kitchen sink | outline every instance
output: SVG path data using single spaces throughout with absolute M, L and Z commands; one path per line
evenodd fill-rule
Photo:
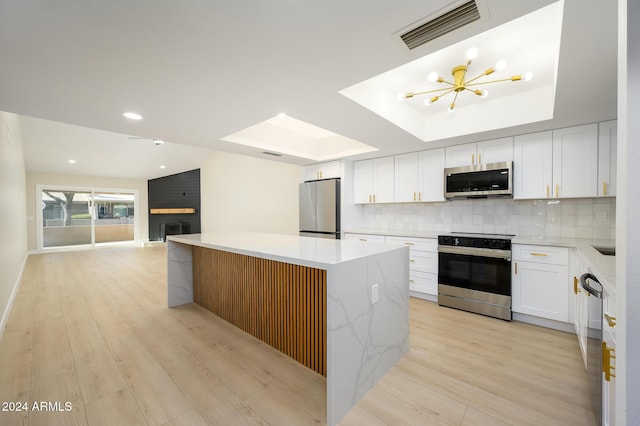
M 602 254 L 608 256 L 615 256 L 615 247 L 595 246 L 591 246 L 595 249 Z

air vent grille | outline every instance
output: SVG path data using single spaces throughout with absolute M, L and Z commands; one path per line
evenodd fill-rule
M 263 151 L 262 153 L 266 155 L 278 157 L 281 157 L 282 155 L 283 154 L 275 153 L 276 152 Z
M 409 49 L 413 49 L 476 20 L 481 18 L 475 1 L 471 0 L 444 14 L 423 24 L 416 28 L 401 35 L 401 37 Z

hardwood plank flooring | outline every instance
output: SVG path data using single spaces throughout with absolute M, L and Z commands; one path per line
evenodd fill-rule
M 193 303 L 170 309 L 166 307 L 166 249 L 162 246 L 142 248 L 112 248 L 30 256 L 14 306 L 0 343 L 0 402 L 28 402 L 29 411 L 19 412 L 0 411 L 1 425 L 227 425 L 250 424 L 297 425 L 325 423 L 326 379 Z M 589 407 L 586 376 L 575 336 L 526 324 L 498 320 L 438 306 L 430 302 L 411 299 L 410 352 L 341 420 L 343 425 L 459 425 L 464 426 L 539 425 L 588 426 L 597 424 Z M 45 410 L 31 411 L 33 402 L 59 403 Z M 71 403 L 71 411 L 64 411 L 65 402 Z

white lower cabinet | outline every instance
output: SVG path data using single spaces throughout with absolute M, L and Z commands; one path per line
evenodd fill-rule
M 343 237 L 344 240 L 358 240 L 364 242 L 372 242 L 385 243 L 385 235 L 371 234 L 347 233 L 345 233 Z
M 568 249 L 563 247 L 555 247 L 531 245 L 520 245 L 514 244 L 512 250 L 513 254 L 512 271 L 512 308 L 513 312 L 525 314 L 562 322 L 569 322 L 568 298 L 569 292 L 568 281 Z
M 409 262 L 409 283 L 410 291 L 427 295 L 434 297 L 428 298 L 432 300 L 437 296 L 437 282 L 438 264 L 437 239 L 412 237 L 394 236 L 387 236 L 386 241 L 390 243 L 395 243 L 408 245 L 410 249 Z

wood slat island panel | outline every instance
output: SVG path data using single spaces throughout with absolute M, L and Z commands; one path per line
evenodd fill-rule
M 320 374 L 326 377 L 327 361 L 326 357 L 327 349 L 326 317 L 327 311 L 327 277 L 326 270 L 281 262 L 213 249 L 192 246 L 193 270 L 193 301 L 206 309 Z

